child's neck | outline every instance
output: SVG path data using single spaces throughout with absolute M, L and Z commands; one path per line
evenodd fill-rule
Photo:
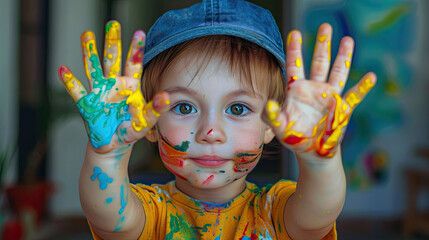
M 190 197 L 197 200 L 211 203 L 220 204 L 226 203 L 230 201 L 239 195 L 244 191 L 246 187 L 245 176 L 237 180 L 222 187 L 217 188 L 213 189 L 204 189 L 195 187 L 190 184 L 186 180 L 176 177 L 176 185 L 177 189 L 181 191 Z

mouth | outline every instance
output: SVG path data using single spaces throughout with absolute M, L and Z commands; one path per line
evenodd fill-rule
M 217 167 L 222 165 L 228 162 L 229 160 L 230 159 L 225 159 L 214 155 L 212 156 L 208 155 L 204 155 L 196 158 L 190 158 L 188 159 L 193 161 L 198 165 L 199 165 L 203 167 Z

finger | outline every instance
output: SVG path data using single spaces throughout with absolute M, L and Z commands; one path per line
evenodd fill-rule
M 329 76 L 329 84 L 334 87 L 334 88 L 339 95 L 341 95 L 347 80 L 350 69 L 351 62 L 354 45 L 354 40 L 350 37 L 344 37 L 341 41 L 338 53 Z
M 143 66 L 143 52 L 145 44 L 145 39 L 146 37 L 144 32 L 140 30 L 134 33 L 130 48 L 128 52 L 125 68 L 125 76 L 132 77 L 138 79 L 142 78 L 141 77 L 142 70 Z
M 330 24 L 324 23 L 319 28 L 316 41 L 311 67 L 311 73 L 310 80 L 313 80 L 321 82 L 325 82 L 327 78 L 329 72 L 330 62 L 331 48 L 332 28 Z
M 152 101 L 146 104 L 145 102 L 139 86 L 135 93 L 130 90 L 123 90 L 119 93 L 124 96 L 128 96 L 126 103 L 129 104 L 129 111 L 132 115 L 132 124 L 133 128 L 136 132 L 140 132 L 145 129 L 146 131 L 150 130 L 155 123 L 158 117 L 167 110 L 170 103 L 168 94 L 163 92 L 156 95 Z
M 106 26 L 105 44 L 104 49 L 104 76 L 110 78 L 115 78 L 120 73 L 121 69 L 122 46 L 121 45 L 121 27 L 119 22 L 112 20 L 107 23 Z
M 286 63 L 287 79 L 289 84 L 296 80 L 301 79 L 301 80 L 305 79 L 303 66 L 301 46 L 302 44 L 302 40 L 301 33 L 295 30 L 290 32 L 287 38 L 286 57 Z
M 317 138 L 316 145 L 316 150 L 319 155 L 329 157 L 333 156 L 343 137 L 353 111 L 357 105 L 361 102 L 366 95 L 374 86 L 376 82 L 376 77 L 374 73 L 368 73 L 354 86 L 348 91 L 344 98 L 341 98 L 338 94 L 334 94 L 332 103 L 328 112 L 325 126 Z
M 345 99 L 345 100 L 350 107 L 352 112 L 356 106 L 362 101 L 367 94 L 375 85 L 377 78 L 376 80 L 376 76 L 374 73 L 370 72 L 365 75 L 364 76 L 358 83 L 348 90 L 343 99 Z
M 85 88 L 78 79 L 75 78 L 75 77 L 68 67 L 64 66 L 60 66 L 58 70 L 59 77 L 66 88 L 69 94 L 73 99 L 76 103 L 82 98 L 82 97 L 87 95 L 87 92 Z
M 93 82 L 96 81 L 101 80 L 103 76 L 99 60 L 99 58 L 96 46 L 95 37 L 94 33 L 90 31 L 87 31 L 81 35 L 82 51 L 84 64 L 86 75 L 89 81 L 90 88 L 92 91 L 93 86 Z

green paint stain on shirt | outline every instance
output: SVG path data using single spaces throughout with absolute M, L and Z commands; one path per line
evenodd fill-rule
M 195 229 L 187 220 L 183 215 L 179 215 L 177 212 L 175 217 L 173 214 L 170 214 L 170 227 L 171 231 L 166 235 L 166 239 L 179 239 L 194 240 L 198 240 L 198 233 Z

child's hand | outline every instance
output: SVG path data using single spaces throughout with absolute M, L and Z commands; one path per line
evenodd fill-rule
M 143 98 L 140 85 L 145 34 L 141 31 L 136 31 L 133 37 L 130 49 L 127 57 L 124 76 L 120 76 L 122 51 L 120 23 L 111 21 L 106 24 L 106 31 L 103 64 L 104 73 L 101 67 L 95 43 L 95 37 L 93 32 L 87 31 L 81 36 L 84 65 L 90 88 L 89 93 L 66 66 L 61 66 L 58 71 L 62 81 L 71 96 L 75 101 L 87 128 L 87 132 L 91 142 L 97 152 L 106 153 L 134 142 L 143 137 L 155 123 L 160 114 L 168 110 L 169 98 L 168 93 L 158 93 L 148 105 Z
M 304 73 L 301 49 L 302 40 L 300 32 L 292 30 L 287 39 L 286 67 L 287 77 L 287 93 L 285 107 L 281 110 L 276 102 L 269 101 L 265 109 L 264 119 L 272 128 L 278 139 L 287 147 L 296 153 L 308 153 L 326 157 L 332 157 L 340 144 L 353 110 L 363 99 L 371 88 L 375 85 L 376 77 L 374 73 L 368 73 L 342 97 L 341 96 L 348 77 L 353 51 L 354 43 L 352 38 L 344 37 L 340 44 L 339 51 L 329 75 L 332 27 L 325 23 L 320 26 L 317 37 L 311 68 L 311 74 L 309 79 L 305 78 Z

